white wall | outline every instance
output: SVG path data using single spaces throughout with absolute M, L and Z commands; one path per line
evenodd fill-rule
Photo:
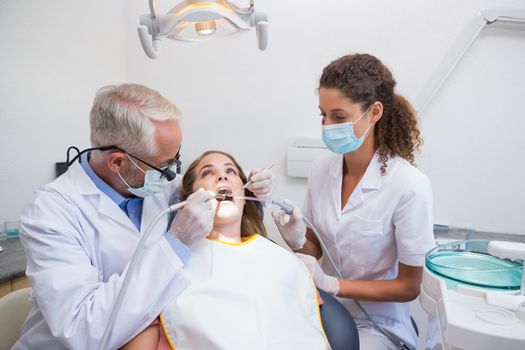
M 270 38 L 268 50 L 260 53 L 256 47 L 255 33 L 251 32 L 235 39 L 195 45 L 163 40 L 161 58 L 151 61 L 142 52 L 136 32 L 139 16 L 148 12 L 147 0 L 74 2 L 54 0 L 43 1 L 0 1 L 0 72 L 1 184 L 0 221 L 17 216 L 35 188 L 53 179 L 54 162 L 63 160 L 67 146 L 74 144 L 84 147 L 88 145 L 88 115 L 94 92 L 102 85 L 127 81 L 143 83 L 155 88 L 178 104 L 185 114 L 183 153 L 186 163 L 206 149 L 218 148 L 230 151 L 249 169 L 276 162 L 275 197 L 303 202 L 305 180 L 285 177 L 285 152 L 295 137 L 320 137 L 316 90 L 321 69 L 334 58 L 349 52 L 370 52 L 381 58 L 392 70 L 398 81 L 398 91 L 413 100 L 469 18 L 490 1 L 472 0 L 458 2 L 454 0 L 350 1 L 323 0 L 299 1 L 258 0 L 256 4 L 270 13 Z M 524 167 L 505 146 L 490 146 L 494 169 L 505 169 L 511 163 L 514 171 L 502 171 L 496 182 L 505 184 L 503 192 L 487 190 L 495 188 L 492 176 L 482 176 L 483 181 L 471 174 L 485 174 L 479 167 L 488 159 L 475 142 L 495 126 L 487 122 L 492 117 L 505 118 L 506 129 L 497 129 L 499 134 L 522 129 L 517 113 L 522 90 L 515 87 L 523 76 L 520 57 L 524 57 L 523 31 L 502 27 L 482 35 L 448 81 L 421 121 L 426 142 L 420 167 L 432 178 L 436 195 L 436 218 L 441 222 L 478 228 L 521 233 L 524 226 L 518 213 L 523 206 L 522 193 L 514 190 Z M 482 70 L 486 89 L 471 93 L 469 82 L 479 78 Z M 462 132 L 475 128 L 479 137 L 465 142 Z M 503 67 L 512 67 L 497 86 L 492 83 Z M 172 6 L 172 1 L 163 0 L 158 2 L 163 13 Z M 466 118 L 472 105 L 479 105 L 475 112 L 476 120 Z M 493 99 L 494 92 L 509 86 L 512 90 Z M 465 187 L 458 177 L 471 181 L 470 190 L 463 192 Z M 450 125 L 454 117 L 454 112 L 462 116 L 458 124 Z M 444 132 L 451 135 L 446 146 L 441 142 Z M 522 6 L 519 0 L 507 0 L 509 5 Z M 478 205 L 476 210 L 464 211 L 472 206 L 472 197 Z M 516 134 L 512 134 L 514 148 L 519 151 Z M 498 207 L 489 203 L 505 203 Z
M 435 192 L 435 222 L 483 231 L 525 234 L 525 186 L 523 173 L 525 166 L 522 158 L 525 154 L 525 121 L 522 104 L 525 99 L 525 70 L 523 64 L 525 60 L 525 24 L 502 24 L 496 23 L 484 29 L 421 117 L 421 122 L 425 145 L 420 163 L 421 169 L 429 175 Z
M 124 79 L 125 68 L 127 63 L 124 56 L 123 1 L 106 1 L 100 0 L 85 2 L 61 0 L 31 1 L 27 0 L 13 1 L 1 0 L 0 6 L 0 86 L 0 221 L 16 219 L 24 206 L 30 199 L 34 189 L 54 179 L 54 162 L 64 161 L 68 145 L 89 146 L 88 114 L 96 89 L 104 84 L 120 82 Z

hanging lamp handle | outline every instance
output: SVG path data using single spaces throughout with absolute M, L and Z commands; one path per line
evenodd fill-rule
M 160 49 L 160 37 L 158 33 L 155 29 L 156 28 L 155 23 L 158 27 L 157 19 L 156 0 L 149 0 L 149 5 L 151 16 L 144 15 L 148 17 L 148 21 L 153 27 L 153 32 L 150 39 L 150 34 L 148 26 L 142 24 L 137 27 L 137 29 L 141 45 L 146 54 L 149 58 L 154 59 L 158 57 Z
M 258 43 L 258 47 L 260 51 L 266 50 L 268 43 L 268 22 L 266 21 L 262 21 L 258 23 L 257 22 L 256 30 L 256 34 Z
M 255 24 L 257 41 L 259 50 L 263 51 L 266 50 L 268 43 L 268 16 L 266 11 L 260 10 L 256 11 L 253 4 L 253 1 L 251 1 L 251 7 L 253 10 L 253 14 L 251 19 L 253 27 Z
M 160 50 L 160 39 L 157 33 L 150 36 L 148 31 L 148 27 L 144 25 L 138 25 L 137 29 L 139 37 L 142 47 L 146 54 L 149 58 L 154 59 L 158 57 Z

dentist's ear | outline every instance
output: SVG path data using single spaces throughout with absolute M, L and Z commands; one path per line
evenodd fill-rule
M 123 152 L 112 152 L 107 156 L 106 163 L 107 165 L 110 170 L 116 173 L 117 171 L 121 171 L 128 166 L 129 162 L 128 162 L 127 158 Z

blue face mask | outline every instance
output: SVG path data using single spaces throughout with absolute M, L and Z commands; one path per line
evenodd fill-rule
M 145 174 L 144 183 L 142 187 L 138 188 L 134 188 L 130 186 L 118 172 L 118 174 L 122 181 L 128 186 L 127 190 L 132 194 L 138 197 L 142 197 L 143 198 L 163 191 L 169 186 L 169 182 L 167 178 L 163 174 L 156 170 L 147 170 L 145 171 L 140 167 L 129 157 L 127 158 L 140 170 Z M 177 169 L 171 169 L 175 171 Z M 176 165 L 173 166 L 176 168 Z
M 329 150 L 335 153 L 341 154 L 353 152 L 359 148 L 362 144 L 368 131 L 372 124 L 370 124 L 361 137 L 357 138 L 354 132 L 353 125 L 359 121 L 370 109 L 372 105 L 358 118 L 353 122 L 349 122 L 345 123 L 322 126 L 322 136 L 325 144 Z

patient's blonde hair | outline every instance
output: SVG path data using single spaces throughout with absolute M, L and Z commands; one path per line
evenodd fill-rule
M 241 237 L 247 237 L 254 233 L 257 233 L 262 236 L 267 237 L 266 230 L 262 221 L 262 216 L 259 211 L 255 201 L 246 201 L 241 222 Z M 211 154 L 221 154 L 229 158 L 237 168 L 239 176 L 244 184 L 248 181 L 242 169 L 235 159 L 229 154 L 223 151 L 211 150 L 205 152 L 190 164 L 183 178 L 181 194 L 184 200 L 193 192 L 193 188 L 196 178 L 196 167 L 203 158 Z M 246 189 L 244 196 L 254 196 L 252 192 Z

